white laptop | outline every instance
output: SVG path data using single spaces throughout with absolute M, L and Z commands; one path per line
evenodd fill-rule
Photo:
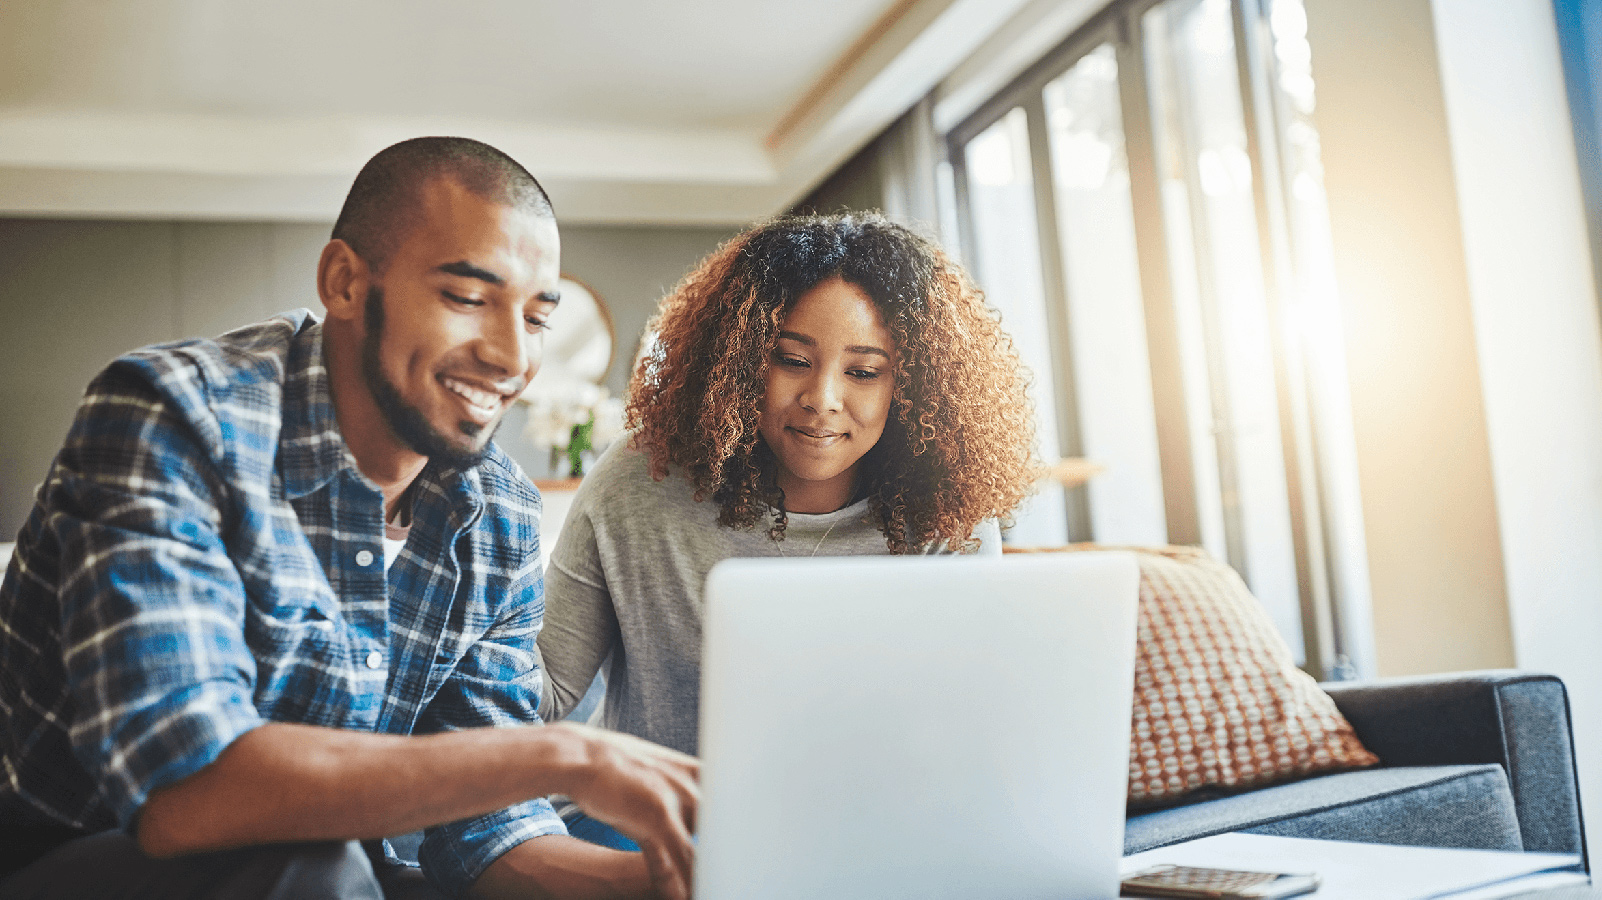
M 942 900 L 1103 900 L 1117 896 L 1127 778 L 1138 584 L 1137 565 L 1126 553 L 1072 553 L 980 558 L 893 557 L 725 561 L 707 579 L 700 736 L 703 769 L 695 889 L 697 900 Z

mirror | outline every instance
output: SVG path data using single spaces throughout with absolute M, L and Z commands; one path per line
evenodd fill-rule
M 604 382 L 615 353 L 614 324 L 609 309 L 599 294 L 578 279 L 564 274 L 560 280 L 561 298 L 550 317 L 545 335 L 544 356 L 540 369 L 520 399 L 531 401 L 534 395 L 554 395 L 571 394 L 578 385 L 598 386 Z

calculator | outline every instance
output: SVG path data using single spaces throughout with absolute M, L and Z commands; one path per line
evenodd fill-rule
M 1201 900 L 1271 900 L 1298 896 L 1316 891 L 1321 881 L 1316 874 L 1273 873 L 1170 865 L 1159 865 L 1126 876 L 1121 883 L 1121 897 L 1177 898 L 1197 898 Z

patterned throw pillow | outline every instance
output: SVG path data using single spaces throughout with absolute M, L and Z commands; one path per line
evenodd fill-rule
M 1115 549 L 1136 552 L 1141 574 L 1128 799 L 1131 807 L 1165 806 L 1203 788 L 1241 789 L 1378 763 L 1315 680 L 1295 666 L 1292 654 L 1263 609 L 1234 570 L 1192 547 L 1132 548 L 1077 545 L 1071 549 Z

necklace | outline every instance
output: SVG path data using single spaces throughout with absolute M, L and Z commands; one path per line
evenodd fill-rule
M 823 542 L 827 539 L 839 522 L 837 521 L 828 527 L 815 545 L 809 557 L 815 557 Z M 782 545 L 782 541 L 775 542 L 775 546 L 778 550 L 780 556 L 787 556 L 784 551 Z

